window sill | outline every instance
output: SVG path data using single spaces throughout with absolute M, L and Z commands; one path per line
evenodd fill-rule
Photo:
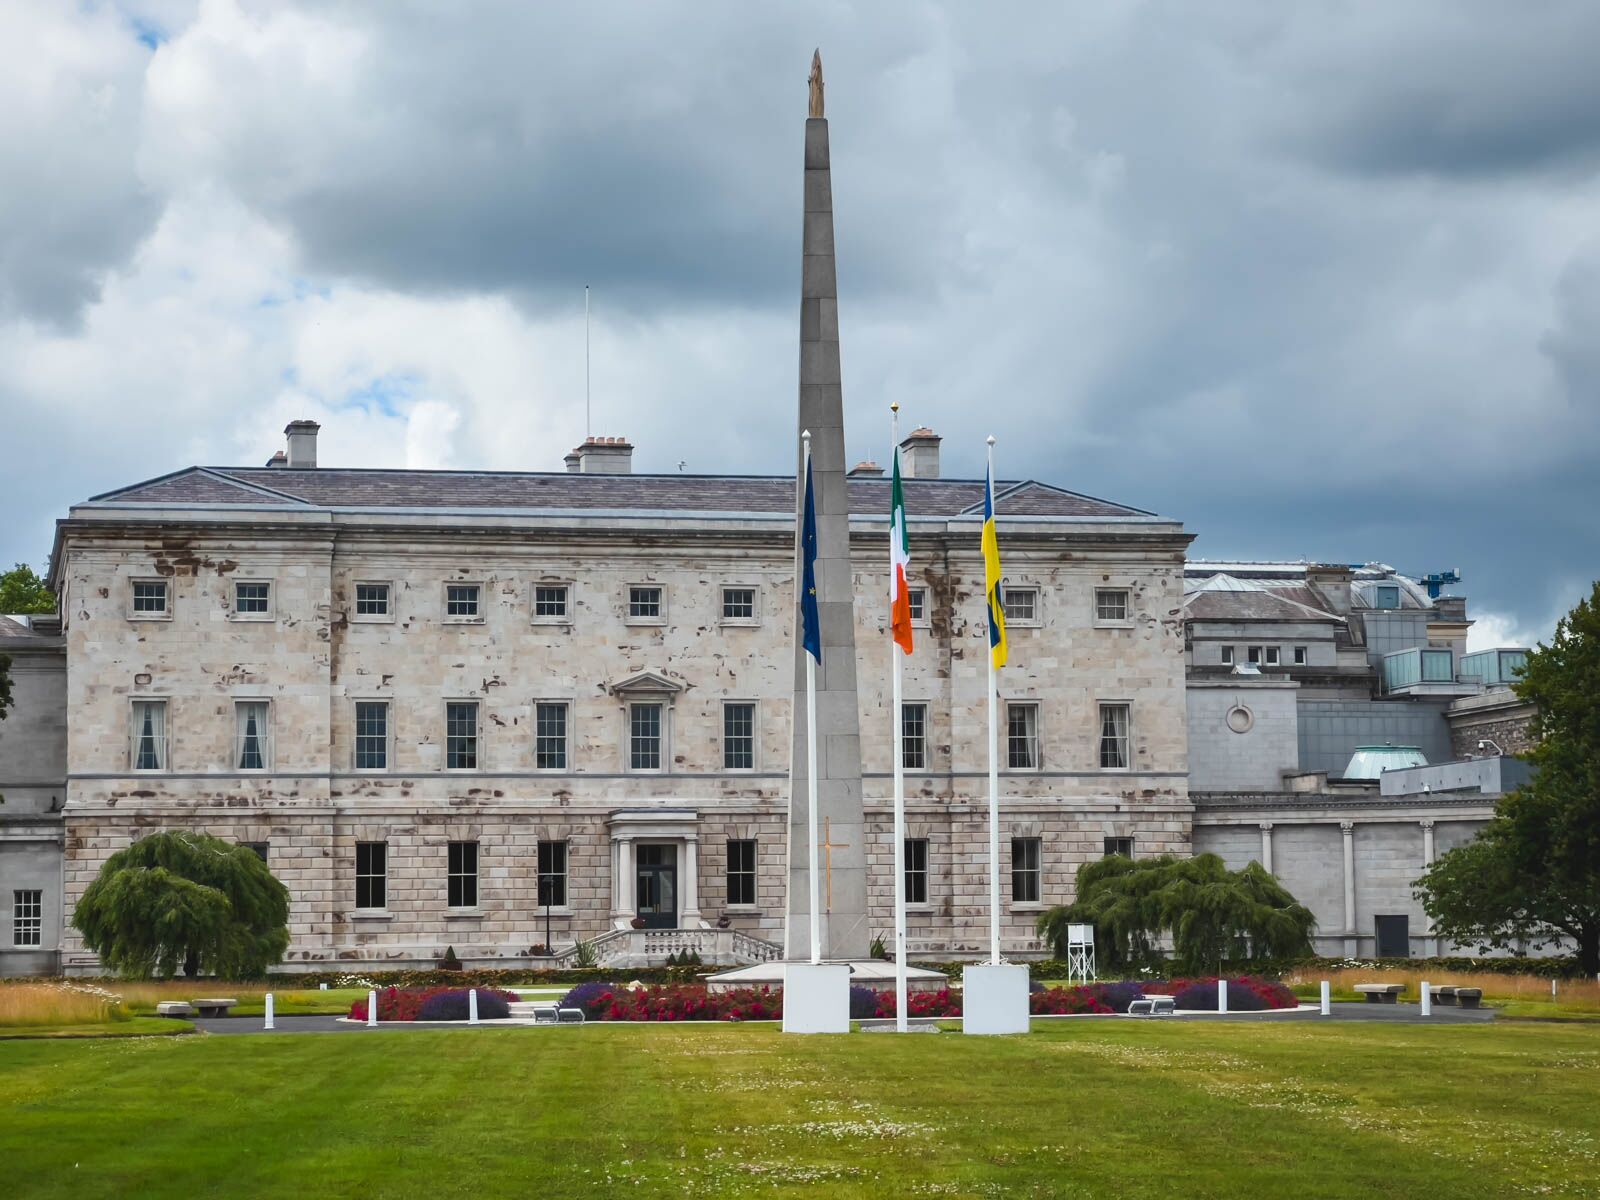
M 150 614 L 141 613 L 137 614 L 128 614 L 127 620 L 134 622 L 171 622 L 173 618 L 170 613 Z
M 1132 629 L 1136 627 L 1136 622 L 1132 619 L 1113 620 L 1109 619 L 1095 619 L 1092 624 L 1092 628 L 1107 629 Z
M 629 627 L 660 628 L 664 628 L 668 622 L 663 618 L 630 618 L 625 619 L 625 625 Z
M 386 910 L 367 909 L 369 910 L 356 910 L 349 913 L 349 919 L 353 921 L 371 921 L 378 922 L 389 921 L 393 919 L 393 914 Z
M 485 617 L 453 617 L 447 616 L 442 619 L 441 624 L 449 626 L 478 626 L 485 624 Z
M 570 628 L 574 623 L 573 619 L 568 617 L 534 616 L 531 620 L 531 625 L 535 627 Z
M 228 619 L 231 623 L 246 623 L 269 624 L 274 623 L 276 619 L 275 614 L 246 614 L 230 613 Z
M 351 623 L 368 624 L 393 624 L 396 618 L 391 614 L 385 615 L 363 614 L 350 614 L 349 619 Z
M 1013 913 L 1038 913 L 1046 911 L 1049 907 L 1042 902 L 1013 902 L 1009 907 L 1009 911 Z
M 722 628 L 759 628 L 761 623 L 758 619 L 750 618 L 721 618 L 717 624 Z

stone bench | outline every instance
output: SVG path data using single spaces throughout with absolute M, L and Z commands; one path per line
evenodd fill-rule
M 227 1016 L 230 1008 L 240 1002 L 235 998 L 205 998 L 192 1000 L 194 1008 L 200 1017 L 206 1018 Z
M 1384 1003 L 1393 1004 L 1398 1002 L 1398 998 L 1404 990 L 1404 984 L 1367 983 L 1355 985 L 1354 990 L 1362 994 L 1367 1003 Z
M 1128 1015 L 1147 1016 L 1172 1015 L 1175 1011 L 1175 1002 L 1173 996 L 1154 996 L 1137 999 L 1131 1002 L 1128 1009 Z
M 1456 987 L 1455 992 L 1455 998 L 1460 1008 L 1468 1009 L 1476 1009 L 1480 1007 L 1482 996 L 1482 989 L 1478 988 Z
M 1458 1002 L 1457 998 L 1458 988 L 1454 986 L 1442 986 L 1431 988 L 1433 1002 L 1442 1006 L 1456 1006 Z
M 159 1002 L 156 1007 L 156 1012 L 159 1017 L 184 1018 L 193 1015 L 193 1009 L 189 1003 L 178 1001 L 171 1001 L 167 1002 Z
M 558 1008 L 558 1023 L 564 1024 L 573 1023 L 584 1023 L 586 1018 L 582 1009 L 576 1008 Z

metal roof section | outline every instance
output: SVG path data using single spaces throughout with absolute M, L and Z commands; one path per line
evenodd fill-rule
M 1185 594 L 1182 606 L 1186 617 L 1193 620 L 1236 621 L 1312 622 L 1344 624 L 1344 619 L 1325 610 L 1289 599 L 1270 589 L 1241 588 L 1198 589 Z
M 1428 765 L 1426 757 L 1419 747 L 1386 745 L 1357 747 L 1345 769 L 1342 779 L 1379 781 L 1385 771 L 1419 767 Z

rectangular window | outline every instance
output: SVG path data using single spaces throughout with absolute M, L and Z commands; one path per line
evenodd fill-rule
M 446 733 L 446 768 L 454 770 L 474 770 L 478 768 L 479 748 L 478 724 L 479 708 L 477 702 L 449 702 L 446 707 L 447 728 Z
M 724 726 L 723 749 L 724 768 L 730 770 L 753 770 L 755 766 L 755 704 L 751 702 L 730 702 L 723 705 Z
M 1265 650 L 1264 663 L 1269 666 L 1276 666 L 1280 665 L 1280 647 L 1274 646 L 1267 646 Z
M 149 616 L 163 616 L 168 614 L 168 584 L 164 581 L 133 581 L 132 587 L 133 612 L 138 615 Z
M 391 615 L 390 600 L 390 585 L 386 583 L 357 583 L 355 587 L 356 607 L 356 616 L 382 617 Z
M 1107 770 L 1122 770 L 1130 767 L 1129 721 L 1130 711 L 1127 704 L 1100 704 L 1100 768 Z
M 634 703 L 629 706 L 629 768 L 638 771 L 656 771 L 661 769 L 662 759 L 662 705 L 658 703 Z
M 902 704 L 902 767 L 909 770 L 927 770 L 927 747 L 926 736 L 927 704 L 918 702 Z
M 42 890 L 32 889 L 28 890 L 14 890 L 13 895 L 13 944 L 18 947 L 42 946 Z
M 1006 622 L 1030 623 L 1036 621 L 1038 608 L 1038 592 L 1036 588 L 1026 587 L 1005 587 L 1004 592 L 1004 605 Z
M 538 844 L 538 871 L 539 905 L 554 907 L 567 907 L 568 845 L 567 841 L 551 841 L 541 840 Z
M 1308 647 L 1304 646 L 1295 646 L 1293 652 L 1293 663 L 1296 665 L 1306 665 L 1308 661 Z
M 1134 851 L 1134 842 L 1133 838 L 1115 837 L 1105 837 L 1103 844 L 1104 848 L 1103 852 L 1105 857 L 1120 856 L 1132 859 Z
M 386 842 L 357 842 L 356 847 L 356 908 L 361 909 L 382 909 L 386 907 Z
M 751 838 L 727 841 L 727 904 L 732 905 L 754 906 L 757 901 L 757 842 Z
M 1220 647 L 1220 660 L 1223 665 L 1232 665 L 1235 660 L 1235 648 L 1230 645 L 1225 645 Z
M 924 904 L 928 902 L 928 862 L 929 844 L 926 839 L 906 839 L 904 843 L 905 893 L 905 902 L 909 904 Z
M 451 584 L 446 586 L 446 616 L 457 619 L 477 619 L 480 615 L 480 602 L 481 590 L 478 584 Z
M 1041 839 L 1037 837 L 1016 837 L 1011 839 L 1012 865 L 1012 898 L 1014 903 L 1036 903 L 1040 901 L 1041 855 Z
M 722 620 L 727 621 L 754 621 L 756 614 L 756 590 L 752 587 L 723 587 L 722 592 Z
M 478 843 L 474 841 L 453 841 L 448 844 L 447 888 L 448 892 L 448 907 L 453 908 L 476 908 L 478 903 Z
M 239 843 L 245 848 L 256 854 L 259 859 L 264 863 L 268 861 L 269 849 L 270 845 L 269 842 L 245 842 L 247 843 Z
M 908 599 L 911 620 L 915 622 L 920 622 L 926 620 L 927 608 L 927 589 L 922 587 L 913 587 L 908 589 Z
M 1247 651 L 1247 660 L 1249 664 L 1256 665 L 1260 665 L 1263 655 L 1263 648 L 1259 646 L 1250 646 Z
M 565 584 L 539 584 L 534 587 L 534 617 L 549 620 L 559 620 L 568 617 L 569 586 Z
M 263 581 L 236 581 L 234 585 L 234 613 L 240 616 L 265 616 L 270 614 L 270 583 Z
M 1008 768 L 1014 770 L 1034 770 L 1039 768 L 1039 754 L 1037 724 L 1038 706 L 1032 703 L 1012 703 L 1007 705 L 1007 732 Z
M 1374 607 L 1378 609 L 1391 610 L 1400 609 L 1400 588 L 1396 585 L 1379 585 L 1374 590 L 1375 594 Z
M 271 761 L 270 709 L 267 700 L 236 701 L 236 735 L 235 768 L 240 771 L 263 771 L 269 768 Z
M 659 620 L 662 615 L 662 589 L 658 586 L 631 586 L 629 590 L 629 618 L 635 620 Z
M 1125 589 L 1096 589 L 1096 619 L 1100 621 L 1123 621 L 1129 618 L 1129 592 Z
M 389 724 L 389 703 L 382 701 L 362 701 L 355 704 L 355 756 L 354 765 L 356 770 L 385 770 L 388 766 Z
M 167 739 L 167 704 L 165 700 L 135 700 L 132 705 L 133 726 L 132 731 L 132 755 L 134 769 L 138 771 L 161 771 L 167 769 L 168 760 Z
M 535 707 L 535 768 L 541 770 L 567 770 L 567 704 L 560 702 L 538 702 Z

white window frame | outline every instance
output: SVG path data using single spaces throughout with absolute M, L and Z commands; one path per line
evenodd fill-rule
M 395 706 L 392 698 L 379 696 L 352 697 L 351 720 L 351 755 L 352 770 L 363 773 L 380 774 L 393 770 L 394 748 L 394 718 Z M 380 767 L 360 766 L 361 733 L 360 728 L 360 706 L 369 704 L 383 705 L 385 712 L 384 732 L 383 737 L 384 765 Z
M 669 724 L 672 705 L 663 697 L 629 697 L 623 705 L 623 719 L 624 733 L 622 750 L 624 770 L 629 774 L 652 775 L 666 774 L 671 758 Z M 633 714 L 636 706 L 652 706 L 659 710 L 658 739 L 658 765 L 654 767 L 640 767 L 634 765 L 633 740 Z
M 530 584 L 529 595 L 529 609 L 531 622 L 536 625 L 555 626 L 572 625 L 574 617 L 575 593 L 574 581 L 563 579 L 537 579 Z M 538 611 L 540 602 L 539 592 L 543 590 L 558 589 L 563 595 L 562 612 L 558 614 L 542 614 Z
M 1230 666 L 1234 665 L 1236 656 L 1236 648 L 1232 645 L 1221 645 L 1219 648 L 1219 656 L 1221 664 L 1225 666 Z
M 1043 836 L 1036 835 L 1014 835 L 1011 840 L 1011 904 L 1013 908 L 1042 906 L 1043 886 Z M 1030 898 L 1021 898 L 1017 896 L 1018 875 L 1032 876 L 1034 895 Z M 1018 843 L 1031 844 L 1034 852 L 1034 863 L 1030 866 L 1018 866 Z
M 751 911 L 759 906 L 760 860 L 760 850 L 759 839 L 752 837 L 726 838 L 724 882 L 727 907 L 739 911 Z M 735 844 L 751 846 L 750 869 L 734 871 L 733 848 Z M 734 901 L 731 884 L 736 876 L 749 878 L 751 899 Z
M 1095 753 L 1095 762 L 1098 770 L 1110 773 L 1131 773 L 1134 769 L 1133 703 L 1128 699 L 1101 699 L 1096 702 Z M 1105 710 L 1111 707 L 1120 707 L 1126 710 L 1126 728 L 1124 732 L 1124 752 L 1125 764 L 1120 767 L 1099 765 L 1103 762 L 1102 750 Z
M 275 621 L 275 608 L 276 590 L 273 580 L 268 578 L 234 578 L 231 583 L 229 613 L 229 619 L 238 622 L 246 622 L 269 623 Z M 266 609 L 261 612 L 244 612 L 240 611 L 238 590 L 241 585 L 252 586 L 264 586 L 266 590 Z
M 573 703 L 569 698 L 535 698 L 532 705 L 533 769 L 539 773 L 560 774 L 571 771 L 573 743 Z M 561 741 L 563 765 L 554 767 L 539 765 L 540 711 L 542 707 L 558 707 L 563 714 Z
M 351 621 L 358 623 L 393 623 L 396 618 L 396 611 L 398 590 L 393 580 L 383 580 L 364 579 L 352 581 L 349 611 Z M 360 590 L 364 587 L 381 587 L 385 589 L 385 611 L 381 613 L 360 613 L 359 608 L 361 603 Z
M 1305 645 L 1297 645 L 1293 647 L 1292 664 L 1298 666 L 1302 666 L 1309 665 L 1309 647 Z
M 1276 667 L 1281 665 L 1281 647 L 1274 645 L 1264 647 L 1264 658 L 1263 665 Z
M 1134 622 L 1133 595 L 1131 587 L 1115 585 L 1098 585 L 1094 588 L 1093 607 L 1093 623 L 1096 627 L 1109 628 L 1131 627 Z M 1101 595 L 1120 595 L 1122 599 L 1123 617 L 1109 617 L 1101 614 Z
M 1261 645 L 1247 646 L 1247 664 L 1257 666 L 1262 665 L 1264 657 L 1265 647 Z
M 354 888 L 353 907 L 359 912 L 386 912 L 388 908 L 388 871 L 387 840 L 382 838 L 371 840 L 362 838 L 356 841 L 353 856 L 353 874 Z M 361 879 L 382 879 L 383 905 L 360 905 L 360 883 Z M 382 846 L 383 867 L 381 872 L 375 873 L 369 870 L 364 875 L 361 870 L 361 846 Z
M 479 909 L 481 877 L 480 865 L 481 847 L 477 838 L 452 838 L 446 844 L 446 907 L 453 911 L 470 911 Z M 450 894 L 452 886 L 457 879 L 471 880 L 471 902 L 452 903 Z M 454 860 L 456 848 L 471 846 L 471 870 L 458 869 Z
M 1035 773 L 1042 770 L 1042 738 L 1040 734 L 1041 706 L 1037 700 L 1027 699 L 1005 700 L 1005 766 L 1001 769 L 1014 773 Z M 1032 712 L 1032 754 L 1033 762 L 1031 766 L 1013 766 L 1011 756 L 1011 712 L 1013 708 Z
M 723 626 L 740 627 L 755 627 L 761 625 L 762 607 L 762 592 L 760 586 L 752 583 L 734 582 L 719 585 L 718 594 L 718 623 Z M 727 593 L 732 590 L 749 591 L 751 595 L 751 614 L 747 616 L 728 616 L 726 612 L 727 604 Z
M 902 700 L 901 720 L 893 751 L 902 754 L 902 771 L 925 773 L 932 771 L 932 748 L 930 742 L 930 732 L 932 705 L 928 700 L 913 698 Z M 908 743 L 904 736 L 904 728 L 906 709 L 920 709 L 922 725 L 920 740 L 922 763 L 916 766 L 907 765 L 904 759 L 905 749 Z M 893 763 L 891 756 L 891 768 Z
M 130 699 L 129 762 L 131 772 L 137 774 L 162 774 L 171 772 L 171 748 L 172 740 L 171 727 L 172 705 L 169 697 L 140 695 Z M 162 713 L 160 733 L 154 733 L 160 749 L 160 765 L 153 767 L 139 767 L 143 722 L 140 715 L 140 705 L 159 705 Z
M 623 614 L 625 624 L 639 626 L 661 626 L 667 623 L 667 590 L 664 584 L 645 582 L 637 582 L 625 585 L 627 590 L 623 600 Z M 654 589 L 657 593 L 657 614 L 652 616 L 636 616 L 633 612 L 634 599 L 633 595 L 634 589 Z
M 930 627 L 931 591 L 926 585 L 916 585 L 908 587 L 908 598 L 911 603 L 911 620 L 913 627 L 920 628 Z M 917 612 L 916 600 L 920 595 L 921 601 L 921 613 Z
M 443 622 L 447 624 L 474 625 L 485 623 L 486 597 L 486 588 L 482 581 L 474 580 L 450 580 L 443 583 L 441 589 L 441 612 Z M 450 613 L 450 588 L 475 587 L 477 595 L 476 613 L 471 615 Z
M 482 772 L 485 768 L 485 725 L 484 702 L 478 697 L 454 697 L 446 699 L 443 709 L 443 723 L 444 733 L 443 744 L 442 769 L 448 772 L 465 773 Z M 450 766 L 450 709 L 456 705 L 470 705 L 475 709 L 473 741 L 473 764 L 469 766 Z
M 43 948 L 44 888 L 22 888 L 12 890 L 12 946 L 21 949 Z
M 1002 582 L 1006 603 L 1005 619 L 1007 628 L 1037 628 L 1042 626 L 1042 613 L 1043 591 L 1038 585 L 1030 584 L 1009 585 Z M 1014 600 L 1022 594 L 1030 594 L 1033 598 L 1032 615 L 1025 617 L 1018 615 L 1014 616 L 1009 610 Z
M 760 764 L 761 722 L 760 703 L 753 698 L 729 698 L 722 701 L 721 708 L 720 741 L 721 749 L 721 770 L 732 773 L 746 774 L 758 771 Z M 734 705 L 747 706 L 751 712 L 750 749 L 750 762 L 748 766 L 736 767 L 728 765 L 728 709 Z
M 272 701 L 267 697 L 237 696 L 233 698 L 234 716 L 234 730 L 233 753 L 229 769 L 234 773 L 254 775 L 268 773 L 274 769 L 275 749 L 273 733 L 274 717 Z M 244 736 L 241 723 L 244 718 L 241 708 L 246 705 L 257 706 L 261 709 L 263 728 L 257 730 L 257 749 L 262 765 L 258 767 L 245 767 L 239 764 L 243 756 Z
M 130 621 L 172 621 L 175 596 L 171 579 L 158 577 L 135 577 L 129 579 L 127 616 Z M 161 611 L 140 611 L 135 608 L 137 587 L 142 585 L 158 585 L 163 589 L 164 605 Z

